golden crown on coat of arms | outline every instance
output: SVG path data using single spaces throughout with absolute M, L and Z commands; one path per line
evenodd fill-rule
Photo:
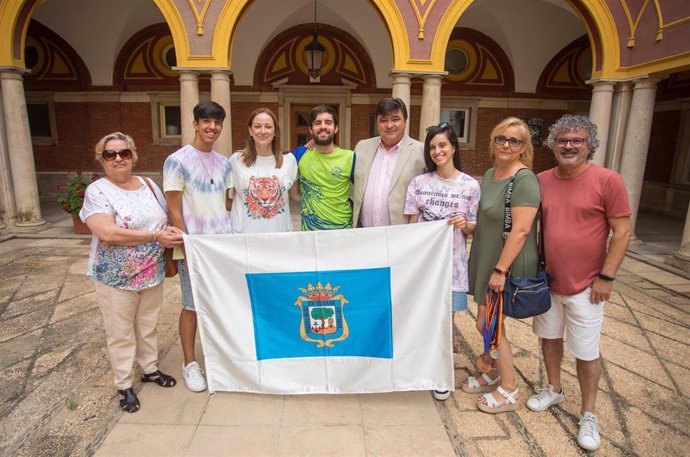
M 330 282 L 323 286 L 321 282 L 317 282 L 316 286 L 309 283 L 306 289 L 304 288 L 299 288 L 299 290 L 310 298 L 331 298 L 342 286 L 338 286 L 332 287 Z

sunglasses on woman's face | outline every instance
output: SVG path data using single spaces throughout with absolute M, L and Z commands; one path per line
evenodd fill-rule
M 129 149 L 123 149 L 119 151 L 109 150 L 103 150 L 102 156 L 105 161 L 111 161 L 115 160 L 118 154 L 122 160 L 128 160 L 132 158 L 132 151 Z

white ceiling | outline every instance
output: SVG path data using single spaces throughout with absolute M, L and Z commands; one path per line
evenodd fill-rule
M 518 92 L 534 92 L 540 75 L 548 61 L 563 47 L 585 33 L 585 28 L 565 0 L 477 0 L 468 9 L 456 25 L 475 29 L 491 37 L 503 48 L 513 65 L 515 76 L 515 87 Z M 165 21 L 155 4 L 149 0 L 44 0 L 35 11 L 34 18 L 51 29 L 68 42 L 83 59 L 90 72 L 94 85 L 111 85 L 114 62 L 119 51 L 132 35 L 146 26 Z M 236 33 L 231 59 L 235 82 L 239 85 L 251 85 L 255 66 L 261 51 L 274 36 L 293 26 L 313 21 L 313 2 L 309 0 L 256 0 L 245 13 Z M 353 35 L 368 52 L 375 69 L 378 87 L 391 88 L 392 52 L 390 42 L 382 21 L 368 0 L 318 0 L 317 21 L 335 26 Z

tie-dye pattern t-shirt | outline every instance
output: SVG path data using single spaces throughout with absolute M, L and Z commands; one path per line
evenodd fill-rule
M 227 234 L 231 233 L 230 215 L 226 208 L 226 191 L 231 185 L 231 167 L 228 159 L 215 151 L 208 153 L 201 152 L 190 145 L 186 145 L 171 155 L 165 160 L 163 174 L 163 187 L 165 192 L 172 191 L 183 191 L 182 202 L 182 214 L 187 234 Z
M 157 242 L 152 241 L 133 246 L 111 245 L 102 241 L 94 234 L 92 238 L 90 253 L 87 269 L 87 275 L 104 284 L 118 289 L 138 291 L 158 285 L 163 281 L 165 270 L 164 248 Z M 152 187 L 156 193 L 156 197 L 140 177 L 141 187 L 136 190 L 123 190 L 106 179 L 102 178 L 90 184 L 86 189 L 83 206 L 79 215 L 83 222 L 95 214 L 112 214 L 116 225 L 127 229 L 152 231 L 164 228 L 167 224 L 164 197 L 156 185 L 151 181 Z
M 404 215 L 418 215 L 418 222 L 442 220 L 460 215 L 464 216 L 467 222 L 476 224 L 478 207 L 480 198 L 480 187 L 478 182 L 470 176 L 464 173 L 452 179 L 441 178 L 435 171 L 415 177 L 408 186 Z M 452 291 L 468 292 L 468 258 L 466 248 L 466 237 L 460 229 L 454 228 L 453 236 Z

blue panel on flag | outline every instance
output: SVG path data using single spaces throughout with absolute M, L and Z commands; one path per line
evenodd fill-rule
M 257 360 L 298 357 L 349 356 L 384 358 L 393 358 L 390 268 L 371 269 L 320 271 L 285 273 L 266 273 L 246 274 L 252 309 Z

